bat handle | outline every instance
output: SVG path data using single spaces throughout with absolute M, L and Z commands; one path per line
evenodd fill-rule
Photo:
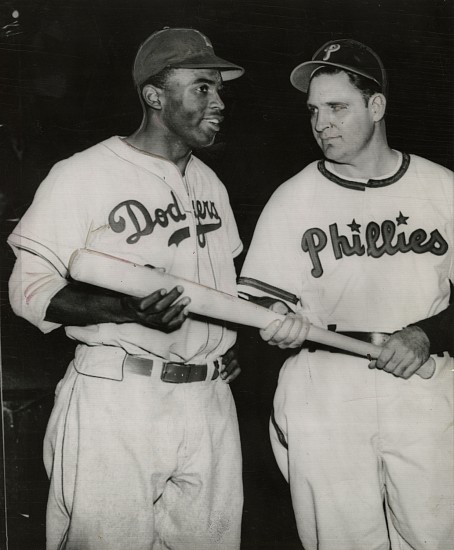
M 434 375 L 436 364 L 435 365 L 435 361 L 431 356 L 416 372 L 417 375 L 424 379 L 429 379 Z
M 306 339 L 336 347 L 359 355 L 366 356 L 376 359 L 380 354 L 383 348 L 369 342 L 365 342 L 342 334 L 330 331 L 311 325 Z M 432 377 L 435 371 L 435 361 L 431 356 L 416 372 L 422 379 L 428 379 Z
M 429 357 L 429 359 L 423 364 L 422 364 L 416 372 L 417 375 L 424 379 L 430 379 L 434 374 L 436 366 L 435 360 L 431 357 Z M 378 357 L 379 353 L 377 353 L 371 354 L 372 357 L 376 359 Z

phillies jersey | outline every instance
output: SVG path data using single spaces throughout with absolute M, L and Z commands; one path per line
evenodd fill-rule
M 80 248 L 89 248 L 142 264 L 165 268 L 167 272 L 231 294 L 237 294 L 233 258 L 241 252 L 242 246 L 225 187 L 210 168 L 194 156 L 190 159 L 183 177 L 174 163 L 163 158 L 136 150 L 117 135 L 59 163 L 53 168 L 38 190 L 31 206 L 8 239 L 18 258 L 10 283 L 10 298 L 14 311 L 47 333 L 60 325 L 43 320 L 49 303 L 56 293 L 68 283 L 68 262 L 73 251 Z M 227 351 L 235 342 L 235 333 L 220 323 L 213 324 L 190 316 L 180 329 L 169 334 L 134 323 L 105 323 L 91 326 L 65 327 L 68 336 L 89 346 L 103 345 L 120 348 L 130 354 L 148 354 L 165 360 L 203 362 L 216 359 Z
M 335 325 L 338 331 L 367 331 L 392 332 L 420 319 L 436 314 L 449 304 L 450 283 L 454 278 L 454 230 L 453 223 L 454 195 L 453 172 L 418 156 L 399 153 L 398 165 L 392 173 L 371 180 L 349 179 L 336 173 L 335 164 L 327 161 L 314 162 L 277 189 L 270 199 L 259 220 L 239 281 L 239 291 L 242 296 L 270 296 L 285 302 L 292 310 L 301 310 L 312 322 L 324 326 Z

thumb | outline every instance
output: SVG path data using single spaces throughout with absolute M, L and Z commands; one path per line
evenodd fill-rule
M 283 303 L 278 301 L 272 304 L 269 309 L 275 312 L 280 314 L 285 315 L 289 312 L 289 308 Z

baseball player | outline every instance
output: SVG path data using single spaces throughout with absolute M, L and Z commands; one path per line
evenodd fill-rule
M 68 277 L 68 263 L 73 250 L 86 247 L 142 264 L 165 268 L 168 272 L 231 294 L 237 292 L 233 259 L 243 249 L 225 188 L 212 170 L 192 154 L 192 148 L 212 145 L 223 119 L 222 82 L 242 76 L 244 69 L 217 56 L 209 39 L 195 29 L 167 28 L 152 34 L 139 48 L 132 73 L 145 112 L 140 128 L 129 137 L 114 136 L 57 164 L 38 189 L 34 201 L 8 240 L 18 257 L 10 281 L 10 298 L 14 311 L 47 333 L 64 324 L 67 335 L 78 342 L 74 358 L 56 391 L 56 400 L 46 433 L 44 455 L 46 468 L 51 480 L 47 512 L 47 550 L 159 550 L 233 550 L 239 548 L 242 495 L 240 442 L 235 408 L 228 382 L 239 374 L 239 365 L 233 350 L 236 334 L 226 325 L 191 316 L 186 310 L 190 299 L 179 286 L 168 292 L 158 289 L 142 300 L 71 282 Z
M 349 39 L 327 42 L 310 60 L 294 68 L 290 82 L 305 94 L 314 136 L 325 158 L 309 165 L 276 190 L 259 219 L 240 279 L 240 294 L 289 314 L 260 332 L 263 339 L 282 348 L 293 347 L 296 351 L 282 367 L 274 400 L 274 412 L 270 426 L 273 449 L 280 468 L 289 483 L 299 534 L 305 550 L 451 549 L 453 539 L 453 382 L 454 360 L 446 353 L 434 356 L 437 371 L 429 381 L 413 375 L 421 363 L 417 353 L 408 360 L 404 352 L 396 362 L 393 355 L 402 327 L 439 313 L 447 307 L 454 274 L 454 188 L 452 171 L 420 157 L 392 149 L 387 142 L 384 118 L 386 107 L 386 73 L 378 56 L 369 47 Z M 368 360 L 328 347 L 305 342 L 309 322 L 384 346 L 379 369 L 368 368 Z

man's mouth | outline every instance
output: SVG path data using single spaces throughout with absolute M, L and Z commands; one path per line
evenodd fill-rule
M 203 119 L 203 120 L 209 124 L 214 130 L 218 131 L 223 120 L 223 117 L 207 117 Z

